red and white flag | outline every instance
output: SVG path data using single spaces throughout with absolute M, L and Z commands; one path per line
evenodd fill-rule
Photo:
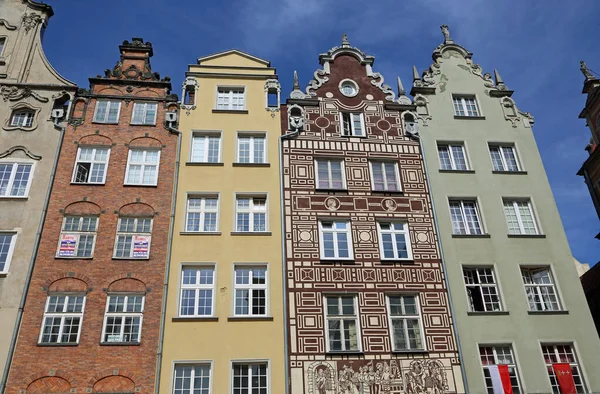
M 552 365 L 553 370 L 556 377 L 562 394 L 577 394 L 577 390 L 575 384 L 572 374 L 571 367 L 568 363 L 557 363 Z
M 488 367 L 490 374 L 492 382 L 493 392 L 495 394 L 513 394 L 512 385 L 511 386 L 510 376 L 507 365 L 490 365 Z

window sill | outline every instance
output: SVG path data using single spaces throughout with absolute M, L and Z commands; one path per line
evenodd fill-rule
M 1 195 L 0 200 L 28 200 L 28 196 L 2 196 Z
M 452 237 L 455 238 L 491 238 L 491 235 L 489 234 L 452 234 Z
M 157 184 L 151 184 L 153 185 L 147 184 L 149 185 L 141 184 L 125 184 L 122 186 L 129 187 L 146 187 L 151 188 L 149 187 L 157 188 Z
M 137 123 L 131 123 L 128 125 L 133 126 L 156 126 L 156 123 L 147 124 Z
M 359 350 L 339 351 L 330 351 L 332 350 L 326 352 L 327 357 L 328 356 L 343 355 L 362 355 L 365 353 L 364 352 Z
M 475 170 L 461 170 L 443 169 L 439 169 L 439 172 L 442 173 L 461 173 L 474 174 L 475 172 Z
M 507 234 L 507 237 L 510 238 L 546 238 L 546 235 L 544 234 Z
M 245 163 L 236 162 L 232 163 L 233 168 L 234 167 L 269 167 L 271 166 L 270 163 Z
M 565 315 L 569 314 L 569 311 L 567 310 L 557 310 L 553 311 L 528 311 L 528 314 L 531 315 Z
M 424 349 L 409 349 L 405 350 L 394 350 L 393 349 L 392 354 L 424 354 L 429 353 L 428 350 Z
M 367 137 L 366 135 L 362 136 L 356 135 L 342 135 L 341 133 L 340 137 L 347 138 L 355 138 L 366 139 Z
M 220 109 L 213 109 L 212 112 L 214 113 L 218 113 L 237 114 L 248 114 L 248 110 L 238 110 Z
M 372 194 L 378 195 L 381 194 L 381 195 L 388 194 L 397 194 L 402 195 L 404 194 L 403 190 L 371 190 Z
M 104 122 L 92 121 L 92 124 L 101 124 L 112 125 L 116 125 L 119 123 L 117 122 Z
M 329 192 L 327 193 L 334 192 L 343 192 L 347 193 L 348 191 L 348 189 L 335 189 L 319 188 L 315 188 L 315 191 L 318 192 Z
M 114 257 L 113 255 L 112 260 L 121 260 L 138 261 L 149 261 L 150 259 L 149 257 L 145 258 L 140 258 L 122 257 Z
M 185 165 L 188 166 L 224 166 L 224 163 L 220 162 L 186 162 Z
M 502 174 L 519 175 L 527 175 L 527 171 L 504 171 L 494 170 L 493 169 L 492 174 Z
M 140 346 L 141 343 L 139 342 L 100 342 L 100 346 Z
M 471 311 L 467 312 L 468 317 L 469 316 L 476 316 L 495 315 L 509 315 L 509 311 Z
M 70 347 L 77 346 L 80 344 L 78 343 L 37 343 L 37 346 L 42 347 L 61 347 L 65 346 Z
M 229 321 L 272 321 L 275 319 L 271 316 L 230 316 L 226 319 Z
M 221 235 L 221 232 L 211 232 L 205 231 L 207 232 L 201 232 L 199 231 L 197 232 L 183 231 L 178 234 L 185 236 L 208 236 L 213 235 L 213 236 L 217 235 Z
M 272 234 L 272 232 L 253 232 L 247 231 L 249 232 L 231 232 L 230 235 L 233 236 L 271 236 Z
M 329 264 L 338 262 L 344 264 L 351 264 L 355 263 L 355 259 L 353 258 L 325 258 L 321 257 L 320 260 L 321 263 Z
M 382 259 L 380 260 L 381 264 L 395 264 L 400 263 L 409 264 L 413 264 L 415 263 L 414 259 Z
M 70 185 L 77 186 L 105 186 L 105 183 L 96 183 L 78 182 L 71 182 Z
M 0 272 L 0 278 L 3 278 L 8 276 L 9 272 Z
M 454 115 L 454 119 L 467 119 L 480 120 L 484 120 L 486 119 L 485 116 L 468 116 L 458 115 Z
M 218 317 L 214 316 L 207 316 L 203 317 L 199 316 L 188 317 L 178 316 L 180 317 L 175 317 L 171 318 L 172 322 L 196 322 L 207 321 L 214 322 L 218 321 Z
M 66 260 L 92 260 L 93 258 L 93 256 L 87 257 L 79 257 L 75 256 L 69 257 L 71 256 L 56 256 L 55 254 L 55 259 Z

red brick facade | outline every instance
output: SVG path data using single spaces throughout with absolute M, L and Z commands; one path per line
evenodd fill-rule
M 47 215 L 28 294 L 18 340 L 9 375 L 6 393 L 84 393 L 89 392 L 154 393 L 162 302 L 178 135 L 167 128 L 164 113 L 176 111 L 177 97 L 170 94 L 170 80 L 151 71 L 149 59 L 152 55 L 152 45 L 134 37 L 132 42 L 125 41 L 120 47 L 121 59 L 113 69 L 106 70 L 105 77 L 90 78 L 90 90 L 80 89 L 73 103 L 73 113 L 65 132 Z M 50 295 L 86 295 L 78 343 L 39 343 L 47 299 Z M 103 342 L 103 324 L 107 300 L 110 295 L 145 295 L 139 344 Z M 64 216 L 98 217 L 97 233 L 92 258 L 57 257 Z M 113 258 L 118 218 L 152 218 L 152 226 L 148 258 Z M 130 147 L 160 151 L 157 186 L 125 186 L 124 182 Z M 105 184 L 77 184 L 72 182 L 79 147 L 110 148 Z M 93 123 L 98 98 L 121 102 L 118 124 Z M 156 125 L 131 125 L 134 102 L 157 103 Z M 140 253 L 137 257 L 145 255 L 143 239 Z

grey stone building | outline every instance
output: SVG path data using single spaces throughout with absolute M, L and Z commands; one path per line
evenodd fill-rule
M 452 40 L 446 25 L 441 27 L 445 40 L 433 51 L 433 64 L 420 75 L 415 67 L 412 90 L 428 174 L 459 339 L 468 389 L 472 393 L 493 392 L 493 376 L 508 373 L 514 393 L 560 393 L 554 364 L 568 363 L 578 392 L 600 392 L 600 346 L 578 277 L 567 240 L 532 131 L 533 116 L 519 110 L 511 97 L 512 93 L 495 70 L 493 77 L 472 61 L 470 52 Z
M 27 282 L 29 269 L 36 250 L 58 147 L 62 138 L 61 124 L 65 121 L 69 103 L 76 90 L 75 84 L 60 76 L 50 65 L 43 52 L 41 38 L 49 18 L 54 14 L 50 6 L 29 0 L 0 0 L 0 256 L 0 337 L 0 374 L 4 372 L 15 328 L 18 323 L 22 294 Z M 3 378 L 0 393 L 3 388 Z

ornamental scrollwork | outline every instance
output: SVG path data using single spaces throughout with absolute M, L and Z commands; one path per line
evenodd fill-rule
M 25 30 L 26 35 L 31 29 L 36 27 L 42 20 L 41 16 L 37 14 L 33 13 L 29 13 L 31 14 L 25 14 L 22 19 L 22 25 Z
M 385 95 L 385 100 L 394 102 L 395 98 L 395 94 L 391 87 L 387 84 L 383 84 L 384 82 L 384 78 L 380 73 L 376 72 L 371 75 L 373 76 L 372 77 L 371 84 L 380 89 Z
M 16 26 L 12 25 L 5 19 L 0 19 L 0 25 L 6 26 L 5 27 L 6 29 L 11 31 L 16 29 Z
M 32 90 L 28 87 L 20 89 L 15 86 L 2 86 L 0 89 L 0 94 L 5 102 L 8 101 L 15 101 L 23 99 L 29 97 L 33 97 L 39 101 L 45 103 L 49 101 L 49 99 L 38 94 Z
M 327 74 L 323 69 L 319 69 L 314 72 L 314 74 L 313 79 L 310 81 L 308 86 L 306 89 L 306 93 L 311 96 L 316 96 L 316 92 L 314 92 L 330 79 L 325 75 Z

